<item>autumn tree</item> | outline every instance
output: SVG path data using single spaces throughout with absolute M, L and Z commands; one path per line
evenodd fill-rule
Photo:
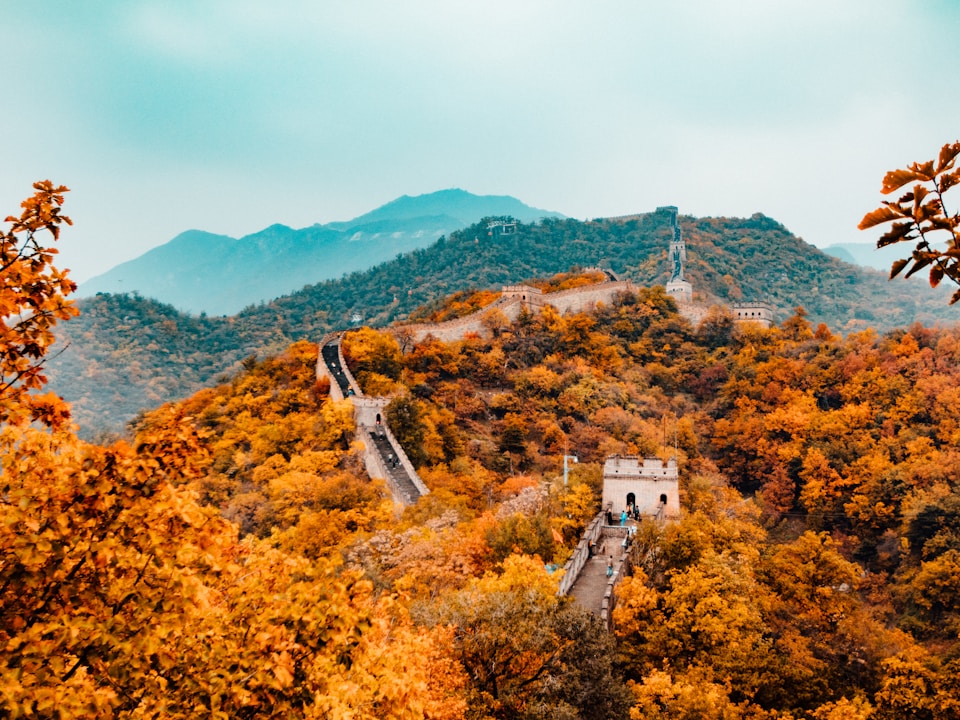
M 43 182 L 8 236 L 7 262 L 0 269 L 3 291 L 5 387 L 0 399 L 0 658 L 0 714 L 4 717 L 56 718 L 73 717 L 164 718 L 219 717 L 452 720 L 463 718 L 466 677 L 449 653 L 451 631 L 442 625 L 426 631 L 414 626 L 395 596 L 380 594 L 358 571 L 343 569 L 336 561 L 310 561 L 255 540 L 239 541 L 236 528 L 210 508 L 199 505 L 189 485 L 205 473 L 210 457 L 195 419 L 176 407 L 163 408 L 164 421 L 143 426 L 133 441 L 102 447 L 81 442 L 58 421 L 67 416 L 59 400 L 42 406 L 28 392 L 43 383 L 38 368 L 49 345 L 49 326 L 72 313 L 61 296 L 73 284 L 48 264 L 50 252 L 36 241 L 35 232 L 46 228 L 56 237 L 61 189 Z M 10 255 L 9 242 L 20 231 L 29 237 L 18 255 Z M 305 490 L 292 475 L 277 494 Z M 313 488 L 312 497 L 319 506 L 331 498 Z M 307 471 L 291 462 L 289 474 Z M 321 467 L 329 458 L 313 458 Z
M 881 192 L 885 195 L 895 192 L 912 183 L 912 187 L 895 201 L 884 201 L 881 207 L 865 215 L 858 226 L 861 230 L 892 223 L 877 243 L 878 248 L 898 243 L 916 243 L 910 256 L 893 262 L 890 275 L 891 279 L 906 270 L 905 278 L 929 266 L 929 279 L 931 286 L 937 287 L 944 276 L 960 286 L 960 212 L 949 212 L 944 198 L 946 193 L 960 182 L 960 168 L 956 168 L 956 159 L 960 152 L 960 141 L 943 145 L 936 160 L 912 163 L 906 168 L 888 172 L 884 177 Z M 956 290 L 950 300 L 950 305 L 960 300 L 960 290 Z M 944 242 L 943 249 L 935 245 Z
M 362 388 L 371 394 L 386 394 L 392 386 L 391 381 L 399 379 L 402 363 L 400 347 L 393 335 L 364 327 L 347 333 L 344 337 L 341 346 L 344 358 Z
M 11 226 L 0 234 L 0 315 L 3 319 L 0 329 L 0 422 L 27 420 L 38 421 L 48 426 L 59 425 L 69 416 L 66 406 L 53 395 L 38 396 L 31 393 L 46 384 L 43 368 L 44 359 L 54 340 L 52 329 L 56 322 L 74 317 L 78 313 L 66 296 L 76 289 L 76 284 L 51 263 L 57 250 L 40 242 L 45 235 L 54 241 L 59 239 L 61 225 L 73 222 L 60 212 L 68 188 L 46 181 L 34 183 L 35 194 L 21 203 L 22 211 L 20 217 L 10 216 L 4 220 Z
M 369 581 L 328 561 L 310 562 L 255 541 L 238 542 L 236 529 L 177 485 L 201 469 L 202 453 L 188 421 L 184 418 L 159 433 L 140 437 L 136 449 L 124 444 L 104 449 L 29 429 L 21 436 L 7 428 L 0 443 L 7 492 L 0 529 L 0 713 L 10 717 L 230 717 L 423 718 L 429 705 L 443 711 L 434 717 L 462 717 L 459 688 L 464 682 L 445 650 L 450 640 L 442 626 L 428 632 L 415 628 L 390 596 L 378 596 Z
M 454 627 L 454 653 L 471 678 L 468 718 L 543 720 L 558 718 L 582 718 L 586 720 L 610 720 L 625 717 L 631 697 L 613 669 L 613 641 L 596 619 L 569 599 L 556 596 L 556 581 L 546 574 L 540 561 L 513 555 L 505 561 L 502 575 L 489 573 L 448 598 L 440 607 L 436 619 Z

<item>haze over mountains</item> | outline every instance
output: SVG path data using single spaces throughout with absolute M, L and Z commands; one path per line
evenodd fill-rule
M 879 249 L 874 242 L 865 242 L 863 243 L 844 243 L 831 245 L 822 249 L 823 253 L 842 260 L 849 263 L 871 268 L 888 274 L 894 261 L 905 256 L 905 247 L 900 245 L 889 245 Z M 923 279 L 927 276 L 923 273 L 918 276 Z
M 534 222 L 545 217 L 563 217 L 559 213 L 533 208 L 510 196 L 478 196 L 457 188 L 413 197 L 404 196 L 351 220 L 295 229 L 278 224 L 239 239 L 190 229 L 167 243 L 80 285 L 77 296 L 88 297 L 101 293 L 135 292 L 193 314 L 231 315 L 248 306 L 285 295 L 312 284 L 369 268 L 415 249 L 426 247 L 445 235 L 490 216 L 509 216 L 524 222 Z

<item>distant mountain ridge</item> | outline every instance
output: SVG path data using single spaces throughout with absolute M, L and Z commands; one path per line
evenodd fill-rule
M 100 293 L 135 292 L 193 314 L 232 315 L 251 305 L 275 299 L 309 285 L 367 269 L 409 251 L 427 247 L 441 237 L 475 223 L 483 217 L 510 216 L 522 222 L 535 222 L 545 217 L 561 218 L 559 213 L 533 208 L 510 196 L 480 196 L 458 189 L 450 189 L 413 197 L 405 195 L 357 218 L 296 229 L 278 223 L 239 239 L 198 230 L 187 230 L 167 243 L 86 282 L 78 288 L 78 297 L 90 297 Z
M 849 263 L 875 269 L 882 272 L 889 273 L 893 262 L 908 255 L 910 250 L 905 245 L 896 244 L 878 248 L 875 243 L 868 242 L 864 243 L 843 243 L 831 245 L 820 250 L 824 253 Z M 926 273 L 920 273 L 921 277 L 926 278 Z

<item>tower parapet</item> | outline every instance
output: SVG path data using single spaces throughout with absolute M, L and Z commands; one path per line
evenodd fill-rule
M 603 471 L 602 508 L 609 509 L 616 518 L 622 512 L 635 510 L 642 516 L 654 517 L 659 520 L 677 518 L 680 514 L 678 483 L 678 468 L 676 458 L 671 458 L 665 463 L 659 458 L 613 455 L 606 458 Z
M 773 309 L 771 305 L 765 302 L 747 302 L 745 303 L 735 303 L 731 309 L 737 322 L 755 322 L 766 328 L 773 326 L 774 316 Z

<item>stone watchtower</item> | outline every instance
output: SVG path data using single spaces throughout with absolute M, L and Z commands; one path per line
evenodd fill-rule
M 692 303 L 693 297 L 692 285 L 684 278 L 686 255 L 686 250 L 678 220 L 678 208 L 674 206 L 657 207 L 657 212 L 664 212 L 669 215 L 672 234 L 669 246 L 669 252 L 668 256 L 671 268 L 671 276 L 666 286 L 666 291 L 668 295 L 674 298 L 678 305 L 688 305 Z
M 613 455 L 607 458 L 604 465 L 602 507 L 611 511 L 615 519 L 623 511 L 635 507 L 641 516 L 653 518 L 660 521 L 679 518 L 680 512 L 677 462 L 673 457 L 665 463 L 659 458 L 640 458 L 636 456 Z

